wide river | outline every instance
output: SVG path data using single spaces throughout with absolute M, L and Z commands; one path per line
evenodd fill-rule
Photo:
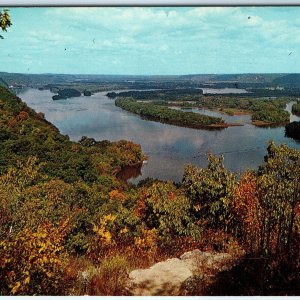
M 137 182 L 142 179 L 150 177 L 166 180 L 181 181 L 184 170 L 184 166 L 188 164 L 203 166 L 207 165 L 206 155 L 209 151 L 218 155 L 224 154 L 226 168 L 236 172 L 257 168 L 263 161 L 268 141 L 273 140 L 278 144 L 283 143 L 300 150 L 300 144 L 290 138 L 285 137 L 284 127 L 274 128 L 259 128 L 250 124 L 250 116 L 223 117 L 230 123 L 241 122 L 244 126 L 229 127 L 220 131 L 211 131 L 185 128 L 143 120 L 138 116 L 123 110 L 115 106 L 113 101 L 105 96 L 106 92 L 96 94 L 89 97 L 79 97 L 66 100 L 52 101 L 53 94 L 49 90 L 25 89 L 17 95 L 37 112 L 44 112 L 47 120 L 53 123 L 63 134 L 67 134 L 72 140 L 77 141 L 83 136 L 93 137 L 97 140 L 109 140 L 114 141 L 122 139 L 129 140 L 141 145 L 143 151 L 148 157 L 148 162 L 142 167 L 141 174 L 132 181 Z M 205 113 L 220 116 L 218 113 L 206 111 Z M 291 121 L 300 119 L 298 117 L 291 115 Z M 290 111 L 291 107 L 291 102 L 286 109 Z

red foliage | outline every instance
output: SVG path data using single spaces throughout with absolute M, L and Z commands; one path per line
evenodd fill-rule
M 254 250 L 256 242 L 259 240 L 260 230 L 259 230 L 261 226 L 259 218 L 259 208 L 260 210 L 259 200 L 257 196 L 257 186 L 256 177 L 251 173 L 245 173 L 241 178 L 234 191 L 233 204 L 233 208 L 235 215 L 235 222 L 236 222 L 234 230 L 236 235 L 241 239 L 243 244 L 248 248 Z

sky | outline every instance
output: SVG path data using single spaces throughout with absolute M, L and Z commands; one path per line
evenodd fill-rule
M 105 7 L 47 8 L 9 8 L 13 25 L 3 35 L 4 39 L 0 41 L 0 71 L 26 73 L 102 74 L 125 75 L 167 75 L 200 74 L 251 73 L 300 73 L 300 7 Z

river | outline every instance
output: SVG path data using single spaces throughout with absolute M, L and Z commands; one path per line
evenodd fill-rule
M 32 108 L 45 114 L 46 119 L 58 127 L 62 134 L 67 134 L 72 140 L 77 141 L 83 136 L 88 136 L 100 140 L 109 140 L 114 141 L 122 139 L 129 140 L 141 145 L 143 151 L 148 157 L 147 163 L 143 165 L 140 176 L 130 180 L 135 183 L 144 178 L 151 177 L 166 180 L 181 181 L 185 165 L 192 164 L 203 167 L 207 165 L 206 155 L 209 151 L 218 155 L 224 154 L 226 168 L 236 172 L 241 172 L 247 169 L 255 169 L 263 162 L 263 158 L 266 153 L 266 148 L 269 140 L 274 140 L 277 144 L 284 143 L 291 147 L 300 149 L 300 144 L 290 138 L 285 137 L 284 127 L 274 128 L 259 128 L 252 125 L 249 116 L 226 116 L 226 122 L 242 122 L 244 126 L 231 127 L 218 131 L 211 131 L 179 127 L 141 119 L 140 117 L 115 106 L 114 101 L 105 96 L 106 92 L 98 93 L 89 97 L 81 97 L 55 101 L 51 100 L 53 95 L 49 90 L 25 89 L 17 95 Z M 205 111 L 205 113 L 225 117 L 215 112 Z M 291 121 L 299 120 L 297 116 L 291 115 Z M 290 111 L 292 103 L 289 103 L 286 109 Z M 137 176 L 140 172 L 134 172 Z

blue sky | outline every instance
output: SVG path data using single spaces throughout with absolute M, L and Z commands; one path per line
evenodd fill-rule
M 30 73 L 106 74 L 159 75 L 214 73 L 296 73 L 300 72 L 300 7 L 152 7 L 84 8 L 10 8 L 13 25 L 4 35 L 5 40 L 0 40 L 0 71 Z

